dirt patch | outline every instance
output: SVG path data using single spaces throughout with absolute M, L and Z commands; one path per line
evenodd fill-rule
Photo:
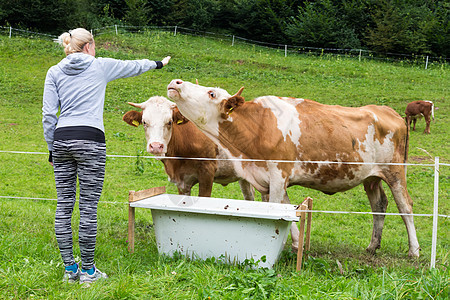
M 120 48 L 116 43 L 112 42 L 103 42 L 101 43 L 96 44 L 96 47 L 101 48 L 101 49 L 110 51 L 117 52 L 124 49 L 120 49 Z
M 284 70 L 288 69 L 288 67 L 280 66 L 276 66 L 271 64 L 255 62 L 250 62 L 250 64 L 254 65 L 261 69 L 279 69 Z M 243 65 L 247 63 L 249 63 L 244 60 L 233 60 L 235 61 L 231 61 L 235 64 Z
M 315 258 L 320 258 L 325 259 L 329 261 L 337 261 L 341 262 L 350 261 L 356 262 L 361 266 L 369 266 L 373 268 L 402 266 L 405 267 L 412 267 L 418 269 L 422 268 L 430 262 L 426 258 L 422 257 L 418 259 L 408 257 L 407 253 L 401 253 L 396 256 L 384 253 L 380 250 L 374 255 L 370 254 L 363 250 L 359 253 L 347 252 L 343 249 L 336 249 L 336 252 L 311 251 L 311 256 Z M 333 265 L 333 268 L 338 267 Z
M 99 46 L 104 49 L 107 50 L 113 50 L 110 48 L 115 48 L 117 47 L 113 47 L 113 46 L 111 42 L 106 42 L 99 45 Z
M 424 163 L 434 163 L 434 161 L 428 156 L 409 156 L 408 159 L 409 162 Z

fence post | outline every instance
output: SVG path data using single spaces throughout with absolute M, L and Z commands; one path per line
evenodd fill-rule
M 427 69 L 428 61 L 428 57 L 429 59 L 428 55 L 426 58 L 426 62 L 425 69 Z
M 360 48 L 359 53 L 359 61 L 361 61 L 362 50 Z
M 176 36 L 177 32 L 177 26 L 175 26 L 174 32 L 174 36 Z
M 117 36 L 118 34 L 117 25 L 115 25 L 115 30 Z
M 435 164 L 434 185 L 434 197 L 433 218 L 432 240 L 431 258 L 430 269 L 435 268 L 436 258 L 436 249 L 437 237 L 438 215 L 438 202 L 439 180 L 439 157 L 435 157 Z
M 11 38 L 12 31 L 12 27 L 10 26 L 9 34 L 9 38 Z
M 285 57 L 287 57 L 287 45 L 285 45 Z
M 232 46 L 234 46 L 235 36 L 233 34 L 232 41 Z

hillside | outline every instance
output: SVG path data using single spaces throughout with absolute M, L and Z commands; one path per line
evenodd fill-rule
M 306 98 L 328 104 L 350 106 L 373 104 L 392 106 L 402 116 L 407 103 L 416 100 L 432 100 L 437 108 L 430 135 L 424 135 L 425 122 L 420 120 L 410 138 L 410 162 L 432 164 L 436 155 L 445 163 L 450 163 L 449 141 L 450 78 L 447 65 L 430 65 L 428 69 L 412 64 L 352 59 L 336 56 L 284 55 L 284 52 L 239 43 L 232 46 L 226 41 L 160 32 L 151 32 L 134 35 L 101 35 L 96 38 L 97 56 L 125 59 L 149 58 L 159 60 L 168 55 L 173 56 L 170 64 L 161 70 L 153 70 L 139 77 L 117 80 L 108 84 L 104 114 L 108 155 L 128 155 L 132 157 L 108 157 L 104 189 L 99 207 L 99 228 L 97 264 L 111 276 L 110 280 L 86 290 L 61 284 L 62 268 L 53 230 L 56 195 L 52 170 L 47 161 L 46 146 L 42 133 L 41 114 L 43 85 L 47 69 L 64 58 L 63 50 L 56 44 L 48 40 L 0 37 L 0 215 L 0 298 L 15 298 L 56 299 L 67 298 L 206 299 L 210 297 L 220 299 L 248 298 L 263 299 L 315 299 L 324 297 L 350 299 L 411 299 L 423 298 L 443 299 L 448 295 L 449 229 L 447 218 L 439 218 L 437 253 L 437 271 L 429 271 L 432 229 L 432 218 L 417 216 L 415 222 L 422 249 L 420 260 L 412 260 L 407 257 L 407 236 L 402 219 L 398 216 L 387 216 L 381 248 L 375 257 L 365 253 L 371 235 L 372 217 L 368 215 L 329 214 L 321 213 L 314 214 L 310 258 L 305 265 L 305 271 L 298 276 L 295 272 L 295 258 L 287 245 L 274 271 L 255 271 L 245 267 L 228 266 L 214 261 L 198 262 L 182 257 L 169 258 L 158 255 L 149 211 L 139 210 L 137 216 L 136 254 L 130 255 L 126 249 L 127 207 L 128 191 L 166 185 L 169 193 L 176 193 L 176 187 L 168 182 L 161 163 L 151 158 L 145 152 L 143 128 L 134 128 L 121 121 L 123 113 L 133 108 L 127 102 L 142 102 L 154 95 L 165 95 L 167 83 L 176 78 L 194 82 L 197 78 L 201 85 L 222 87 L 232 93 L 245 86 L 243 96 L 248 100 L 265 94 Z M 288 190 L 292 203 L 298 204 L 307 196 L 314 198 L 316 210 L 366 212 L 371 210 L 362 186 L 346 192 L 330 196 L 305 188 L 293 187 Z M 429 214 L 433 213 L 434 170 L 432 166 L 408 166 L 408 188 L 414 202 L 414 214 Z M 450 169 L 442 164 L 440 172 L 439 199 L 439 214 L 449 215 Z M 215 184 L 212 196 L 242 199 L 236 182 L 225 187 Z M 398 213 L 390 192 L 386 189 L 390 213 Z M 76 211 L 73 222 L 79 220 Z

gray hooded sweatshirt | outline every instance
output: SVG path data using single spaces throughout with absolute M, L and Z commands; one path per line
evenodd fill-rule
M 147 59 L 126 61 L 108 58 L 96 58 L 90 55 L 83 53 L 75 53 L 69 55 L 57 64 L 49 69 L 46 76 L 43 97 L 43 120 L 42 118 L 45 139 L 48 145 L 48 150 L 53 151 L 54 132 L 56 128 L 72 126 L 87 126 L 96 128 L 104 132 L 103 117 L 103 113 L 105 93 L 107 83 L 118 78 L 125 78 L 139 75 L 154 68 L 162 68 L 162 63 L 159 61 L 151 61 Z M 60 113 L 58 119 L 57 114 L 60 108 Z

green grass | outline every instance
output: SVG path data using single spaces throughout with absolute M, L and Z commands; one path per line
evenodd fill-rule
M 10 299 L 209 299 L 384 299 L 449 299 L 449 222 L 447 218 L 438 218 L 437 269 L 429 271 L 432 230 L 432 218 L 416 216 L 415 223 L 421 248 L 421 258 L 412 260 L 407 257 L 408 246 L 405 226 L 399 216 L 387 216 L 381 247 L 374 257 L 364 251 L 369 242 L 372 228 L 372 219 L 370 215 L 313 214 L 311 252 L 301 274 L 295 273 L 295 256 L 287 246 L 273 271 L 252 269 L 247 266 L 229 266 L 218 260 L 195 261 L 182 257 L 168 258 L 158 254 L 149 210 L 136 209 L 136 253 L 127 252 L 127 207 L 128 191 L 166 185 L 169 193 L 176 193 L 175 185 L 168 183 L 161 163 L 145 155 L 143 128 L 133 128 L 121 121 L 122 114 L 130 109 L 127 101 L 142 102 L 154 95 L 165 95 L 167 83 L 176 78 L 211 86 L 219 86 L 234 94 L 243 85 L 246 99 L 268 94 L 308 98 L 324 103 L 351 106 L 370 104 L 389 105 L 402 114 L 408 102 L 421 99 L 434 101 L 437 108 L 435 122 L 431 124 L 431 135 L 423 135 L 424 120 L 418 122 L 417 131 L 411 133 L 410 163 L 434 163 L 431 157 L 440 156 L 441 162 L 449 163 L 450 79 L 446 65 L 431 64 L 426 71 L 422 65 L 351 59 L 335 56 L 284 55 L 284 52 L 242 44 L 231 46 L 229 42 L 167 33 L 150 32 L 139 35 L 103 35 L 96 38 L 97 56 L 131 59 L 143 58 L 160 59 L 167 55 L 173 56 L 170 64 L 161 70 L 155 70 L 134 78 L 117 80 L 108 84 L 104 116 L 108 154 L 137 155 L 141 158 L 108 158 L 104 189 L 99 206 L 99 230 L 96 255 L 97 266 L 108 273 L 110 279 L 86 289 L 61 283 L 63 268 L 53 231 L 56 201 L 0 198 L 0 298 Z M 42 92 L 45 75 L 48 69 L 64 57 L 62 49 L 49 40 L 0 37 L 0 151 L 46 152 L 41 123 Z M 45 155 L 0 153 L 0 196 L 56 199 L 52 169 Z M 288 191 L 293 203 L 299 203 L 307 195 L 314 199 L 314 210 L 370 211 L 370 206 L 362 187 L 331 196 L 301 187 L 292 187 Z M 408 189 L 414 201 L 414 212 L 428 214 L 433 212 L 434 168 L 411 165 L 408 169 Z M 441 165 L 439 193 L 439 214 L 449 215 L 449 167 Z M 212 197 L 241 199 L 238 183 L 223 187 L 215 184 Z M 399 212 L 388 190 L 389 212 Z M 75 210 L 73 221 L 75 229 L 79 215 Z

